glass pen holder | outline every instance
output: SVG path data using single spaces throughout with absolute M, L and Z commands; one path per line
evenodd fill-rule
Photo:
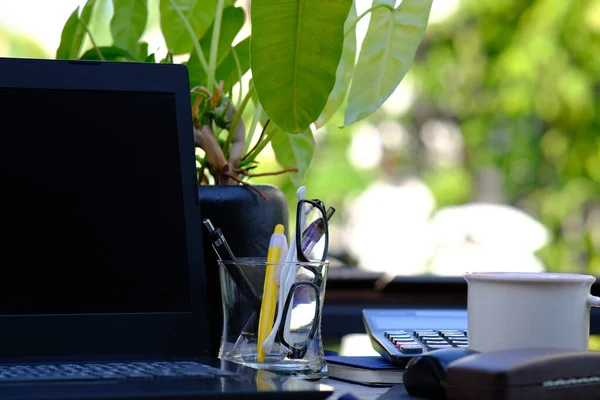
M 264 369 L 287 375 L 310 379 L 317 379 L 327 376 L 327 365 L 325 361 L 321 335 L 321 318 L 329 262 L 293 262 L 268 265 L 265 259 L 255 258 L 238 258 L 235 262 L 219 261 L 223 314 L 223 330 L 219 352 L 219 358 L 259 369 Z M 265 278 L 268 274 L 271 280 L 265 293 Z

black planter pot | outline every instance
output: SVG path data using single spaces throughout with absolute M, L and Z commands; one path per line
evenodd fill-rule
M 200 208 L 202 219 L 209 218 L 214 226 L 221 229 L 233 252 L 236 257 L 266 257 L 270 238 L 276 224 L 283 224 L 288 232 L 288 208 L 285 196 L 278 188 L 268 185 L 255 185 L 267 197 L 266 201 L 251 189 L 243 186 L 224 185 L 222 186 L 199 186 Z M 222 305 L 217 256 L 204 229 L 203 241 L 206 275 L 208 309 L 211 327 L 211 353 L 216 357 L 219 348 L 222 330 Z

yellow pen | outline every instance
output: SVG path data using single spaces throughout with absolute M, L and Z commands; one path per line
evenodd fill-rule
M 282 250 L 285 246 L 286 240 L 284 233 L 284 226 L 278 223 L 270 240 L 267 258 L 267 263 L 265 275 L 258 331 L 257 358 L 257 362 L 264 362 L 266 355 L 264 351 L 263 342 L 269 334 L 273 325 L 277 296 L 278 286 L 275 280 L 275 274 Z

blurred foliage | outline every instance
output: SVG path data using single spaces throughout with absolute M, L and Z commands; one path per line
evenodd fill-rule
M 552 0 L 519 0 L 487 1 L 463 0 L 459 12 L 445 23 L 431 27 L 413 69 L 421 97 L 431 117 L 457 121 L 464 135 L 465 169 L 475 176 L 483 169 L 492 168 L 501 172 L 505 201 L 531 213 L 552 231 L 554 241 L 539 254 L 550 270 L 600 273 L 600 251 L 597 237 L 592 239 L 593 217 L 600 207 L 600 102 L 600 1 L 557 2 Z M 447 179 L 453 179 L 455 172 L 449 169 Z
M 9 31 L 0 27 L 0 54 L 10 55 L 12 57 L 18 57 L 29 58 L 33 57 L 38 58 L 46 58 L 49 56 L 39 44 L 35 40 L 31 39 L 26 36 Z
M 377 167 L 362 169 L 351 163 L 348 154 L 354 133 L 361 128 L 361 124 L 341 129 L 345 117 L 339 111 L 324 128 L 315 132 L 316 150 L 305 180 L 310 197 L 318 197 L 339 209 L 339 220 L 344 221 L 344 204 L 348 197 L 359 193 L 377 178 L 394 179 L 417 174 L 428 184 L 440 207 L 491 198 L 484 193 L 490 186 L 490 176 L 499 178 L 499 196 L 492 200 L 514 205 L 530 213 L 550 229 L 553 235 L 552 242 L 539 253 L 550 270 L 600 274 L 600 0 L 561 2 L 554 0 L 461 0 L 459 9 L 450 17 L 440 22 L 430 24 L 407 78 L 415 89 L 411 109 L 393 116 L 381 109 L 365 121 L 385 133 L 385 123 L 393 122 L 402 125 L 408 138 L 401 148 L 385 148 L 382 163 Z M 430 120 L 446 121 L 455 125 L 460 132 L 461 158 L 456 162 L 442 163 L 435 159 L 423 140 L 422 127 Z M 24 37 L 0 31 L 0 46 L 11 46 L 5 54 L 30 57 L 47 56 L 37 45 Z M 98 23 L 111 14 L 110 0 L 99 0 L 98 13 L 92 20 L 91 29 L 100 45 L 110 42 L 110 33 L 105 25 Z M 256 183 L 272 183 L 282 188 L 293 207 L 296 188 L 285 175 L 252 179 Z M 257 173 L 271 170 L 277 162 L 267 150 L 261 158 Z M 148 26 L 158 26 L 156 0 L 151 0 Z
M 495 200 L 511 204 L 531 214 L 549 228 L 552 234 L 552 242 L 538 254 L 549 270 L 600 274 L 600 0 L 582 0 L 573 2 L 549 0 L 462 0 L 459 9 L 443 22 L 430 24 L 410 74 L 415 91 L 414 103 L 408 112 L 396 118 L 409 132 L 413 147 L 400 154 L 392 154 L 383 158 L 394 160 L 395 166 L 384 168 L 391 177 L 415 173 L 428 184 L 440 206 L 480 200 L 486 176 L 490 170 L 499 177 L 501 198 Z M 328 125 L 327 133 L 318 146 L 320 155 L 315 156 L 307 181 L 310 192 L 337 204 L 351 190 L 363 188 L 374 175 L 357 170 L 348 163 L 345 149 L 350 141 L 352 129 L 338 130 L 339 120 Z M 462 159 L 453 165 L 436 164 L 428 158 L 419 133 L 424 123 L 430 120 L 448 121 L 457 125 L 462 133 Z M 375 125 L 388 118 L 379 111 L 368 120 Z M 292 200 L 295 188 L 287 192 Z

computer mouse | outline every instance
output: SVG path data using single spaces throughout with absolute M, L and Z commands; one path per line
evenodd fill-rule
M 458 359 L 477 353 L 476 351 L 465 348 L 449 348 L 445 349 L 434 350 L 419 356 L 416 356 L 410 360 L 403 375 L 403 380 L 406 390 L 409 395 L 422 398 L 435 400 L 440 399 L 446 399 L 446 373 L 449 364 Z

